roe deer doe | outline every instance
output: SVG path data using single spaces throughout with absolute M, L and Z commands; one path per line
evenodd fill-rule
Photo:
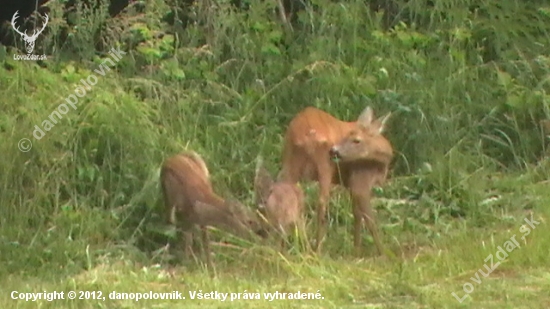
M 168 222 L 181 228 L 185 235 L 185 251 L 188 257 L 193 254 L 192 244 L 193 238 L 192 229 L 196 226 L 200 226 L 202 231 L 202 239 L 204 251 L 207 257 L 207 263 L 211 266 L 209 242 L 206 226 L 215 226 L 244 238 L 252 235 L 250 231 L 262 234 L 261 226 L 257 216 L 250 210 L 237 201 L 233 200 L 225 200 L 214 192 L 211 182 L 209 170 L 201 156 L 195 152 L 189 151 L 172 156 L 164 161 L 161 171 L 161 182 Z
M 321 243 L 326 233 L 326 215 L 331 186 L 336 185 L 342 185 L 348 189 L 353 203 L 354 225 L 354 248 L 358 252 L 361 244 L 360 231 L 363 221 L 371 233 L 379 254 L 384 253 L 378 234 L 374 216 L 370 203 L 372 186 L 383 184 L 387 176 L 389 165 L 393 158 L 393 150 L 391 144 L 382 134 L 391 112 L 379 119 L 375 119 L 373 111 L 370 107 L 366 107 L 355 122 L 342 121 L 327 113 L 314 107 L 306 107 L 291 120 L 285 133 L 282 168 L 279 178 L 287 182 L 294 183 L 304 180 L 318 182 L 319 188 L 317 215 L 317 231 L 316 248 L 317 252 L 321 252 Z M 338 156 L 342 162 L 337 164 L 331 159 Z
M 285 239 L 289 234 L 297 229 L 303 232 L 305 230 L 302 215 L 304 207 L 304 194 L 301 188 L 295 183 L 280 181 L 275 182 L 264 166 L 261 157 L 257 162 L 254 181 L 256 204 L 266 218 L 270 226 L 270 230 L 274 230 L 280 233 L 282 239 L 281 244 L 281 249 L 284 249 L 286 243 Z

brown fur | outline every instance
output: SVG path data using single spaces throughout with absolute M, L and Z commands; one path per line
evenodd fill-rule
M 280 181 L 274 182 L 270 174 L 263 166 L 260 159 L 257 166 L 254 182 L 256 197 L 256 203 L 262 211 L 266 218 L 269 224 L 271 229 L 280 232 L 284 238 L 296 228 L 303 228 L 303 221 L 302 216 L 304 205 L 304 195 L 302 189 L 295 183 Z M 283 238 L 282 246 L 285 242 Z
M 204 161 L 199 154 L 191 151 L 175 155 L 165 160 L 161 170 L 161 183 L 168 222 L 176 225 L 183 230 L 185 237 L 185 250 L 188 256 L 192 254 L 192 241 L 193 237 L 192 228 L 199 225 L 202 230 L 203 244 L 209 265 L 210 263 L 210 256 L 206 226 L 214 226 L 242 237 L 248 237 L 251 230 L 259 231 L 260 223 L 251 211 L 237 201 L 227 201 L 215 193 L 212 186 L 208 169 Z
M 390 163 L 393 158 L 393 150 L 389 141 L 382 134 L 390 114 L 375 120 L 373 110 L 367 106 L 355 122 L 342 121 L 325 112 L 314 107 L 307 107 L 295 116 L 288 125 L 285 136 L 282 162 L 283 168 L 278 178 L 287 182 L 294 183 L 301 181 L 311 181 L 319 183 L 319 191 L 317 215 L 318 228 L 317 233 L 317 251 L 320 251 L 322 240 L 326 232 L 326 214 L 331 186 L 336 185 L 342 185 L 349 190 L 353 203 L 353 211 L 355 219 L 354 244 L 357 251 L 360 247 L 360 229 L 364 221 L 373 237 L 379 253 L 383 254 L 383 249 L 379 239 L 375 220 L 370 203 L 372 186 L 383 184 L 386 179 Z M 338 165 L 331 160 L 331 154 L 337 155 L 343 160 Z M 348 146 L 356 141 L 355 147 Z M 356 152 L 360 147 L 362 152 Z

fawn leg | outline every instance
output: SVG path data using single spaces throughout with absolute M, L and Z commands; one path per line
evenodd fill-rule
M 286 247 L 286 241 L 284 237 L 281 237 L 280 240 L 280 251 L 283 252 L 285 251 Z
M 193 246 L 193 232 L 190 228 L 190 230 L 187 230 L 183 231 L 185 240 L 184 246 L 185 250 L 185 253 L 188 259 L 189 258 L 194 257 L 194 254 L 192 246 Z
M 210 250 L 209 242 L 208 231 L 206 226 L 202 226 L 201 228 L 202 236 L 203 247 L 203 251 L 206 256 L 207 267 L 212 268 L 212 264 Z

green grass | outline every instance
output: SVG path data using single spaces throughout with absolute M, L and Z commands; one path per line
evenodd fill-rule
M 52 57 L 42 63 L 12 60 L 13 48 L 0 47 L 0 208 L 0 308 L 173 308 L 195 306 L 218 308 L 548 308 L 550 304 L 549 242 L 548 139 L 538 122 L 549 118 L 550 61 L 543 46 L 549 46 L 547 8 L 517 1 L 512 20 L 502 18 L 501 1 L 485 1 L 478 11 L 494 13 L 477 15 L 453 1 L 438 0 L 434 9 L 409 7 L 406 13 L 417 25 L 400 24 L 390 32 L 381 31 L 379 20 L 362 1 L 339 2 L 319 0 L 319 7 L 299 14 L 294 34 L 287 34 L 268 8 L 256 5 L 249 11 L 174 9 L 161 0 L 135 4 L 116 19 L 79 7 L 66 23 L 61 2 L 51 3 L 49 31 L 36 46 Z M 349 198 L 335 189 L 329 210 L 329 233 L 320 256 L 298 243 L 282 254 L 274 242 L 247 242 L 213 231 L 214 270 L 206 268 L 203 257 L 185 259 L 163 219 L 158 170 L 164 158 L 189 148 L 203 155 L 211 172 L 216 191 L 253 207 L 252 187 L 256 157 L 262 156 L 272 175 L 279 170 L 283 132 L 291 117 L 305 106 L 316 106 L 346 120 L 353 120 L 369 104 L 378 116 L 393 111 L 387 134 L 397 153 L 388 185 L 377 189 L 374 203 L 384 244 L 397 258 L 378 257 L 370 235 L 365 230 L 361 255 L 353 255 L 353 219 Z M 119 45 L 127 54 L 91 88 L 39 141 L 32 136 L 35 125 L 40 126 L 108 56 L 106 52 Z M 100 291 L 107 300 L 11 300 L 11 292 L 31 293 L 61 291 Z M 180 292 L 186 300 L 113 300 L 108 297 L 113 292 Z M 519 246 L 486 277 L 482 276 L 486 257 L 497 252 L 515 233 Z M 310 241 L 315 234 L 316 187 L 304 184 L 307 195 L 307 235 Z M 322 300 L 265 300 L 264 293 L 321 293 Z M 190 299 L 192 292 L 242 293 L 240 299 L 229 301 Z M 540 223 L 522 240 L 520 229 L 531 216 Z M 30 140 L 33 148 L 23 153 L 17 148 L 22 137 Z M 474 289 L 461 304 L 452 294 L 462 298 L 468 282 Z M 187 26 L 171 20 L 190 18 Z
M 548 227 L 548 196 L 544 197 L 546 186 L 542 184 L 529 187 L 532 192 L 542 197 L 529 212 L 521 211 L 506 214 L 500 223 L 489 227 L 473 227 L 461 220 L 445 222 L 451 226 L 437 236 L 407 240 L 413 233 L 402 231 L 385 237 L 385 242 L 400 258 L 394 262 L 383 257 L 373 258 L 371 253 L 360 260 L 347 253 L 336 253 L 333 249 L 340 242 L 348 243 L 352 240 L 344 227 L 338 227 L 330 234 L 325 254 L 317 256 L 308 252 L 280 254 L 269 246 L 255 245 L 234 248 L 213 246 L 213 251 L 218 253 L 215 259 L 215 269 L 207 270 L 202 262 L 184 261 L 177 265 L 159 264 L 111 245 L 94 254 L 90 247 L 79 247 L 89 258 L 89 269 L 69 273 L 63 265 L 36 273 L 3 275 L 0 304 L 5 308 L 51 308 L 127 308 L 165 308 L 203 306 L 210 308 L 304 308 L 308 307 L 337 308 L 361 307 L 375 308 L 545 308 L 550 302 L 550 274 L 546 263 L 549 252 Z M 25 292 L 60 291 L 101 291 L 106 300 L 69 300 L 28 302 L 11 300 L 9 296 L 11 291 Z M 494 254 L 514 233 L 520 245 L 487 277 L 479 276 L 481 283 L 474 283 L 476 270 L 483 269 L 484 259 L 490 254 Z M 109 300 L 109 293 L 114 292 L 181 292 L 186 300 Z M 260 299 L 238 299 L 230 301 L 191 299 L 191 291 L 230 293 L 259 293 Z M 324 300 L 266 300 L 264 293 L 273 293 L 277 291 L 288 293 L 302 292 L 313 293 L 320 292 Z M 521 241 L 523 218 L 531 215 L 541 223 Z M 450 294 L 454 292 L 461 298 L 464 294 L 462 287 L 465 282 L 473 283 L 474 291 L 461 304 Z M 380 210 L 382 223 L 387 220 Z

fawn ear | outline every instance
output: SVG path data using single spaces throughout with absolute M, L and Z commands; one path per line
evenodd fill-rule
M 371 107 L 369 106 L 367 106 L 361 113 L 358 118 L 357 120 L 357 124 L 363 127 L 367 128 L 370 126 L 374 119 L 374 113 Z
M 254 187 L 256 198 L 256 202 L 261 204 L 261 200 L 262 201 L 266 199 L 273 184 L 273 180 L 270 174 L 267 170 L 263 165 L 263 159 L 260 157 L 258 157 L 256 166 L 254 182 Z

